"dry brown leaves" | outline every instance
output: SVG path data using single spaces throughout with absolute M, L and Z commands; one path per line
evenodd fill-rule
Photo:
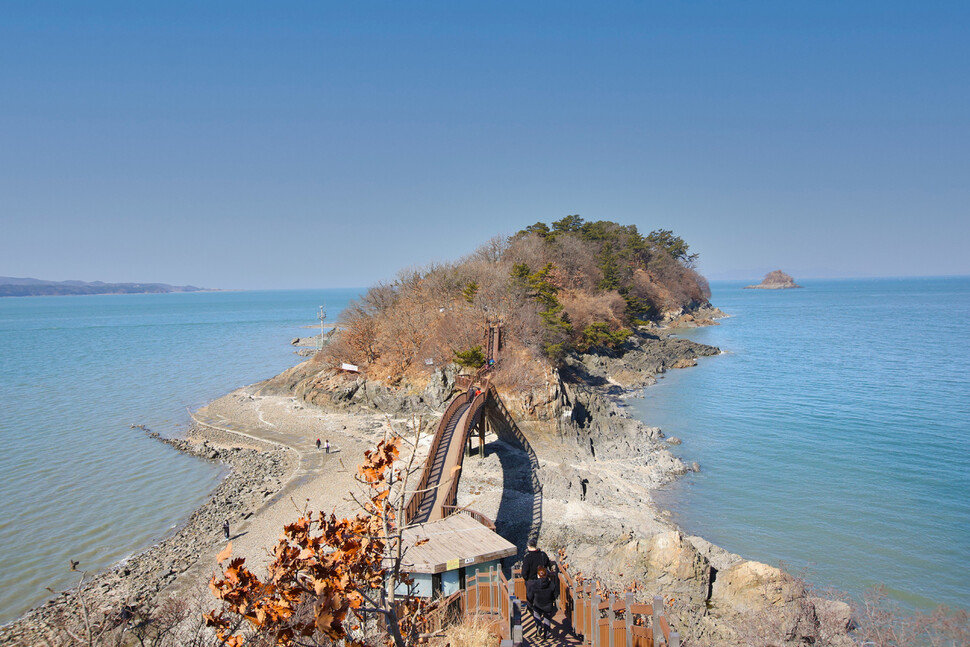
M 364 461 L 359 467 L 359 477 L 372 489 L 364 511 L 351 519 L 339 519 L 333 514 L 306 515 L 285 527 L 274 550 L 274 560 L 268 567 L 266 580 L 262 580 L 245 567 L 243 558 L 231 559 L 231 544 L 217 556 L 220 565 L 224 564 L 222 575 L 213 577 L 209 585 L 213 594 L 224 603 L 222 610 L 206 614 L 206 621 L 230 647 L 241 647 L 245 638 L 238 632 L 237 617 L 242 617 L 256 632 L 272 637 L 279 646 L 288 647 L 318 632 L 331 640 L 347 640 L 346 645 L 361 645 L 349 638 L 348 613 L 364 606 L 368 597 L 385 585 L 387 539 L 383 520 L 394 518 L 393 510 L 387 505 L 389 489 L 386 485 L 386 475 L 399 455 L 399 438 L 381 442 L 376 449 L 366 452 Z M 310 615 L 295 613 L 306 601 L 312 601 L 314 613 Z

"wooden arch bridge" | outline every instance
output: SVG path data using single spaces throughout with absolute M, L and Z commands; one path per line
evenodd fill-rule
M 442 615 L 483 615 L 490 618 L 505 647 L 525 645 L 589 645 L 595 647 L 679 647 L 679 634 L 671 630 L 660 598 L 654 598 L 653 604 L 635 604 L 631 593 L 621 600 L 616 598 L 600 599 L 598 583 L 574 581 L 565 568 L 556 569 L 560 587 L 559 610 L 555 620 L 560 630 L 547 640 L 537 641 L 534 620 L 523 610 L 526 594 L 525 583 L 516 571 L 510 581 L 500 569 L 492 568 L 467 578 L 463 589 L 437 602 Z M 528 440 L 520 430 L 489 379 L 490 370 L 496 364 L 502 345 L 502 327 L 491 323 L 485 330 L 486 364 L 473 375 L 459 378 L 460 393 L 452 399 L 438 425 L 418 483 L 405 507 L 404 520 L 407 526 L 433 523 L 461 510 L 456 506 L 458 486 L 464 459 L 472 450 L 471 441 L 477 434 L 479 451 L 484 455 L 485 432 L 492 431 L 502 440 L 523 450 L 529 458 L 533 497 L 531 538 L 538 538 L 542 515 L 542 492 L 538 474 L 538 460 Z M 464 510 L 494 530 L 494 523 L 475 512 Z
M 442 519 L 455 510 L 458 486 L 465 456 L 471 454 L 471 440 L 477 436 L 479 450 L 483 456 L 486 431 L 492 431 L 502 440 L 523 450 L 530 460 L 533 491 L 533 524 L 529 535 L 537 538 L 541 521 L 541 485 L 537 479 L 538 460 L 528 440 L 520 430 L 487 375 L 495 364 L 502 345 L 502 325 L 493 323 L 485 328 L 486 363 L 472 376 L 460 376 L 457 381 L 461 391 L 449 404 L 438 425 L 418 483 L 405 507 L 404 522 L 409 525 L 432 522 Z

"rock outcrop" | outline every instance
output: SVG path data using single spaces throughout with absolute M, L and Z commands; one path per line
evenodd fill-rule
M 686 464 L 673 453 L 661 430 L 629 416 L 622 398 L 656 381 L 657 374 L 696 365 L 698 358 L 718 354 L 719 349 L 676 337 L 658 326 L 645 326 L 615 352 L 569 356 L 558 369 L 550 369 L 534 387 L 501 386 L 501 373 L 494 376 L 503 400 L 533 448 L 538 461 L 534 480 L 526 477 L 533 465 L 513 455 L 520 450 L 497 441 L 487 459 L 466 464 L 460 487 L 459 503 L 491 515 L 507 535 L 523 540 L 533 528 L 540 527 L 540 542 L 547 550 L 564 549 L 572 568 L 616 591 L 635 583 L 640 598 L 663 595 L 673 620 L 692 641 L 720 644 L 744 642 L 749 628 L 765 626 L 791 644 L 811 642 L 821 615 L 842 618 L 845 611 L 837 603 L 810 597 L 801 584 L 778 569 L 741 558 L 698 537 L 686 537 L 653 503 L 650 491 L 700 466 Z M 420 377 L 388 384 L 371 375 L 341 372 L 314 358 L 258 386 L 261 393 L 291 394 L 308 404 L 341 410 L 379 410 L 392 416 L 439 415 L 456 388 L 457 366 L 435 367 Z M 707 322 L 707 317 L 684 312 L 669 325 Z
M 293 395 L 311 405 L 343 409 L 357 407 L 375 409 L 390 415 L 428 414 L 439 411 L 454 392 L 458 368 L 455 364 L 432 370 L 422 381 L 410 381 L 392 385 L 358 374 L 339 371 L 321 362 L 311 360 L 302 363 L 259 385 L 259 393 L 267 395 Z
M 801 288 L 802 286 L 796 284 L 791 276 L 778 269 L 767 274 L 761 283 L 757 285 L 750 285 L 745 287 L 745 289 L 782 289 Z
M 795 644 L 811 644 L 817 642 L 821 632 L 829 636 L 828 644 L 837 644 L 843 639 L 850 644 L 843 633 L 849 629 L 851 611 L 847 603 L 811 596 L 804 582 L 777 568 L 759 562 L 742 561 L 716 574 L 711 590 L 710 606 L 720 616 L 731 620 L 734 633 L 744 642 L 749 642 L 754 635 L 775 635 Z

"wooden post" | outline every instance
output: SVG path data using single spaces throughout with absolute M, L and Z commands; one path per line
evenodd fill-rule
M 514 643 L 514 633 L 515 615 L 513 603 L 514 603 L 514 596 L 508 596 L 507 600 L 509 612 L 508 617 L 503 619 L 506 623 L 506 628 L 510 637 Z
M 592 645 L 594 631 L 593 624 L 592 602 L 593 598 L 593 590 L 591 581 L 586 583 L 586 595 L 585 599 L 586 603 L 586 633 L 587 639 Z
M 517 646 L 522 644 L 523 640 L 523 632 L 521 612 L 520 601 L 512 594 L 509 595 L 510 599 L 512 622 L 512 631 L 511 635 L 513 644 Z
M 600 642 L 600 602 L 602 602 L 598 593 L 593 593 L 593 604 L 591 608 L 593 609 L 593 647 L 601 647 Z
M 613 607 L 616 599 L 612 593 L 608 598 L 609 607 L 608 607 L 606 616 L 608 621 L 607 628 L 608 626 L 608 647 L 616 647 L 614 643 L 615 641 L 613 629 L 614 615 Z
M 494 612 L 496 605 L 495 603 L 498 599 L 498 584 L 494 566 L 489 566 L 489 574 L 490 610 Z
M 662 598 L 659 596 L 654 596 L 652 608 L 652 626 L 651 631 L 653 638 L 653 643 L 656 647 L 658 643 L 658 638 L 663 638 L 663 633 L 659 621 L 662 608 Z
M 576 611 L 574 622 L 574 628 L 576 632 L 584 637 L 584 645 L 588 633 L 586 630 L 586 610 L 584 592 L 584 585 L 577 583 L 577 587 L 575 595 Z
M 624 616 L 626 640 L 626 647 L 633 647 L 632 625 L 634 625 L 632 612 L 633 596 L 633 592 L 627 592 L 625 596 L 625 612 Z

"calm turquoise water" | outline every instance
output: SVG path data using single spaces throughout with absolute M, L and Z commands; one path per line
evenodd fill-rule
M 4 623 L 48 596 L 44 586 L 60 589 L 77 582 L 68 571 L 69 559 L 80 560 L 82 569 L 93 570 L 109 565 L 163 537 L 203 501 L 222 476 L 220 468 L 179 454 L 128 425 L 141 423 L 165 435 L 178 435 L 188 420 L 185 407 L 197 407 L 236 388 L 270 377 L 299 361 L 288 341 L 314 333 L 301 327 L 316 322 L 318 306 L 325 303 L 332 319 L 359 290 L 329 290 L 12 298 L 0 299 L 0 620 Z
M 940 603 L 970 608 L 970 580 L 965 573 L 970 549 L 970 278 L 932 279 L 804 281 L 805 289 L 781 291 L 742 290 L 742 284 L 715 283 L 712 302 L 733 316 L 718 326 L 683 333 L 693 339 L 721 347 L 728 354 L 701 360 L 699 368 L 671 372 L 633 405 L 642 419 L 685 441 L 676 451 L 688 461 L 698 460 L 703 470 L 661 492 L 660 503 L 672 509 L 683 527 L 748 558 L 805 569 L 813 582 L 839 587 L 858 597 L 868 587 L 883 583 L 893 596 L 911 606 L 926 607 Z
M 970 590 L 962 568 L 970 558 L 970 341 L 970 279 L 805 282 L 804 290 L 773 292 L 740 290 L 741 284 L 714 284 L 714 302 L 733 316 L 719 326 L 684 333 L 729 352 L 691 369 L 671 372 L 635 404 L 642 418 L 685 440 L 678 452 L 704 469 L 661 494 L 687 529 L 750 558 L 808 568 L 813 580 L 859 594 L 868 586 L 883 582 L 901 599 L 919 607 L 941 602 L 970 608 Z M 330 290 L 0 299 L 0 621 L 6 621 L 46 597 L 45 585 L 58 589 L 72 584 L 67 560 L 78 559 L 87 570 L 106 566 L 159 539 L 201 503 L 222 475 L 218 468 L 181 455 L 128 426 L 135 422 L 165 434 L 178 434 L 188 420 L 184 407 L 196 407 L 237 387 L 269 377 L 299 361 L 287 343 L 315 321 L 317 306 L 325 301 L 333 317 L 358 290 Z

